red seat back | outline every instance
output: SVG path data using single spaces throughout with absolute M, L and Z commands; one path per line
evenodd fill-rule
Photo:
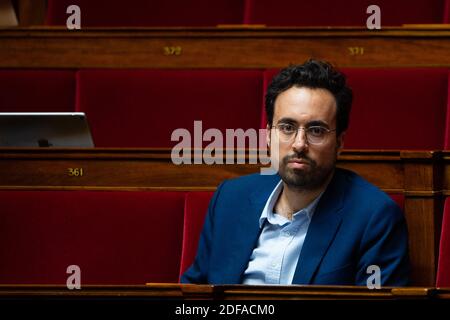
M 354 100 L 350 122 L 350 126 L 345 141 L 344 148 L 362 149 L 366 148 L 375 149 L 442 149 L 444 144 L 445 124 L 445 117 L 447 102 L 447 86 L 448 73 L 447 69 L 412 69 L 344 69 L 343 72 L 347 74 L 349 83 L 354 93 Z
M 341 70 L 347 75 L 349 85 L 353 89 L 354 99 L 351 113 L 349 129 L 345 137 L 344 149 L 442 149 L 444 144 L 445 128 L 445 116 L 447 107 L 448 69 L 429 69 L 419 68 L 397 69 L 375 69 L 349 68 Z M 264 75 L 265 83 L 269 84 L 271 80 L 278 70 L 267 70 Z
M 226 129 L 241 128 L 245 130 L 249 128 L 258 128 L 261 116 L 262 90 L 262 73 L 258 71 L 246 71 L 216 70 L 200 71 L 180 70 L 176 71 L 166 70 L 83 70 L 78 73 L 78 101 L 77 110 L 85 112 L 89 120 L 95 145 L 99 147 L 174 147 L 180 140 L 171 141 L 172 132 L 180 127 L 190 131 L 192 147 L 194 139 L 194 121 L 201 120 L 203 132 L 210 128 L 220 129 L 225 138 Z
M 74 71 L 51 70 L 0 70 L 0 112 L 73 112 L 75 108 L 75 89 L 76 87 Z
M 206 216 L 209 203 L 214 192 L 188 192 L 186 196 L 184 216 L 183 247 L 182 251 L 180 271 L 180 275 L 184 273 L 188 267 L 192 264 L 196 254 L 201 231 L 203 227 L 204 221 Z
M 0 283 L 33 284 L 45 283 L 54 284 L 65 284 L 68 276 L 65 271 L 69 265 L 78 265 L 81 269 L 81 284 L 143 284 L 147 282 L 177 282 L 179 274 L 183 226 L 184 193 L 168 192 L 47 191 L 0 191 L 0 201 L 2 205 L 0 213 Z
M 0 233 L 1 237 L 0 254 L 0 284 L 65 284 L 68 275 L 66 271 L 69 265 L 78 265 L 81 269 L 81 282 L 85 284 L 142 284 L 146 282 L 176 282 L 178 278 L 192 263 L 195 257 L 201 232 L 213 192 L 169 192 L 51 191 L 0 191 L 0 200 L 2 207 L 0 214 Z M 390 195 L 403 209 L 404 195 Z
M 214 0 L 214 2 L 206 0 L 174 0 L 170 1 L 162 0 L 133 0 L 124 2 L 120 1 L 96 0 L 49 0 L 48 2 L 46 23 L 50 25 L 66 25 L 66 21 L 69 16 L 66 12 L 68 5 L 79 5 L 81 13 L 81 27 L 112 27 L 131 26 L 135 27 L 164 26 L 188 26 L 192 27 L 207 26 L 215 26 L 218 24 L 242 24 L 244 1 L 240 0 Z
M 291 0 L 283 0 L 279 1 L 269 0 L 247 0 L 245 16 L 245 23 L 254 24 L 265 24 L 271 26 L 366 26 L 366 21 L 369 16 L 366 12 L 369 5 L 375 4 L 380 7 L 381 15 L 381 25 L 386 26 L 408 24 L 442 23 L 445 4 L 445 0 L 421 0 L 413 2 L 406 0 L 398 0 L 394 1 L 386 0 L 380 0 L 375 2 L 370 0 L 348 0 L 343 3 L 338 1 L 320 0 L 313 1 Z

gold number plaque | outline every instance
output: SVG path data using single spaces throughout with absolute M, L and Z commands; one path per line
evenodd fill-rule
M 164 50 L 164 55 L 181 55 L 182 49 L 180 46 L 166 46 L 162 49 Z
M 72 177 L 79 177 L 83 176 L 83 168 L 68 168 L 68 175 Z
M 349 53 L 351 55 L 363 55 L 364 53 L 364 47 L 348 47 Z

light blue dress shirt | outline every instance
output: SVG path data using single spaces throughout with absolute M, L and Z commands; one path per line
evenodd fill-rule
M 280 215 L 274 213 L 274 207 L 283 189 L 283 184 L 281 180 L 274 189 L 266 203 L 259 220 L 260 228 L 263 228 L 256 246 L 253 251 L 248 265 L 243 277 L 243 284 L 249 284 L 253 285 L 262 284 L 291 284 L 294 276 L 298 260 L 311 219 L 322 194 L 322 193 L 305 208 L 293 214 L 292 221 Z

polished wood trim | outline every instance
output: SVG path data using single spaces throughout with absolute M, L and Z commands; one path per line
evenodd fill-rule
M 222 180 L 246 174 L 258 172 L 261 166 L 254 155 L 257 150 L 245 150 L 245 164 L 220 164 L 208 165 L 204 163 L 188 165 L 174 165 L 171 160 L 171 150 L 167 148 L 153 149 L 120 149 L 98 148 L 75 149 L 67 148 L 32 148 L 28 149 L 14 148 L 2 148 L 0 152 L 0 188 L 7 189 L 17 189 L 21 187 L 35 189 L 41 187 L 45 189 L 59 188 L 68 189 L 96 189 L 100 188 L 109 189 L 146 189 L 159 189 L 196 190 L 200 189 L 213 190 Z M 405 189 L 404 168 L 405 163 L 418 159 L 427 158 L 428 150 L 422 154 L 414 151 L 415 157 L 402 157 L 407 151 L 383 150 L 344 150 L 339 157 L 338 166 L 358 172 L 370 181 L 386 191 L 400 193 L 411 191 L 414 196 L 433 196 L 433 189 L 417 189 L 411 190 Z M 84 175 L 79 177 L 71 177 L 67 175 L 68 168 L 83 168 Z M 192 157 L 202 154 L 200 150 L 192 149 L 191 153 Z M 237 149 L 235 156 L 242 151 Z M 183 175 L 183 179 L 178 178 Z
M 85 285 L 79 290 L 69 290 L 66 286 L 60 285 L 0 285 L 0 297 L 69 297 L 154 297 L 175 297 L 180 298 L 184 296 L 179 286 L 175 287 L 165 286 L 155 287 L 150 290 L 144 285 Z
M 419 26 L 401 27 L 386 27 L 380 30 L 371 30 L 355 27 L 311 28 L 258 27 L 198 28 L 85 28 L 75 31 L 69 31 L 62 27 L 51 27 L 0 29 L 0 68 L 163 68 L 172 69 L 201 68 L 280 68 L 292 63 L 300 63 L 311 57 L 327 59 L 340 67 L 450 67 L 450 26 L 443 24 L 440 28 Z M 168 47 L 180 48 L 179 54 L 169 54 L 164 50 Z M 350 48 L 364 48 L 355 51 Z
M 264 286 L 232 285 L 206 285 L 150 283 L 145 285 L 83 285 L 80 290 L 69 290 L 66 286 L 58 285 L 0 285 L 0 298 L 64 298 L 68 299 L 75 298 L 117 298 L 196 299 L 223 300 L 254 300 L 258 299 L 275 300 L 292 300 L 331 299 L 335 300 L 388 299 L 425 299 L 434 297 L 435 289 L 430 287 L 414 287 L 396 288 L 386 287 L 371 290 L 365 287 L 347 286 L 316 286 L 312 285 Z
M 446 287 L 448 288 L 437 288 L 435 294 L 436 298 L 441 299 L 450 299 L 450 288 Z
M 40 26 L 44 24 L 45 17 L 46 13 L 46 0 L 19 0 L 18 3 L 19 15 L 18 13 L 19 19 L 19 24 L 21 27 L 36 26 Z
M 22 158 L 26 159 L 47 158 L 61 159 L 64 158 L 118 158 L 122 157 L 128 159 L 132 158 L 153 159 L 170 159 L 171 155 L 171 148 L 30 148 L 8 147 L 0 147 L 0 159 L 17 159 Z M 394 161 L 398 161 L 402 159 L 423 160 L 435 159 L 446 152 L 423 150 L 394 150 L 372 149 L 343 149 L 338 158 L 344 160 L 372 160 L 377 161 L 381 160 Z M 249 155 L 258 153 L 258 149 L 235 149 L 234 154 L 241 153 L 245 153 L 247 160 Z M 192 148 L 186 150 L 190 151 L 192 155 L 202 153 L 204 149 L 199 149 Z M 229 151 L 225 149 L 215 149 L 224 154 Z M 450 153 L 446 159 L 450 160 Z
M 222 164 L 208 165 L 204 163 L 188 165 L 174 165 L 171 160 L 171 150 L 167 148 L 153 149 L 118 149 L 98 148 L 76 149 L 52 148 L 48 149 L 38 148 L 23 149 L 17 148 L 2 148 L 0 152 L 0 188 L 8 188 L 17 189 L 21 187 L 34 189 L 39 188 L 96 189 L 100 188 L 109 189 L 159 189 L 196 190 L 200 189 L 213 190 L 223 180 L 245 174 L 259 172 L 261 166 L 254 155 L 256 150 L 245 150 L 245 164 Z M 404 193 L 409 196 L 426 197 L 436 196 L 441 190 L 433 190 L 433 175 L 426 172 L 411 172 L 412 187 L 405 186 L 405 168 L 411 163 L 410 167 L 414 170 L 416 161 L 428 167 L 433 165 L 436 155 L 430 158 L 430 151 L 417 152 L 412 150 L 413 155 L 408 155 L 408 151 L 384 150 L 343 150 L 339 157 L 338 166 L 355 171 L 387 192 Z M 67 176 L 67 168 L 83 168 L 85 175 L 76 178 Z M 191 155 L 201 155 L 201 150 L 192 150 Z M 237 149 L 235 156 L 242 151 Z M 180 174 L 185 178 L 180 181 Z M 417 179 L 419 185 L 414 184 Z
M 399 296 L 403 297 L 410 296 L 415 296 L 415 297 L 419 296 L 426 297 L 430 297 L 434 295 L 436 291 L 436 289 L 435 288 L 425 287 L 394 287 L 396 288 L 392 288 L 391 293 L 395 296 Z
M 433 288 L 417 288 L 411 287 L 402 289 L 386 287 L 371 290 L 366 287 L 350 286 L 328 286 L 306 285 L 276 286 L 278 287 L 270 286 L 222 285 L 215 287 L 216 294 L 219 298 L 229 300 L 237 300 L 248 299 L 252 300 L 261 299 L 278 299 L 282 300 L 299 299 L 305 300 L 322 299 L 340 299 L 351 300 L 355 299 L 359 300 L 364 299 L 397 299 L 401 298 L 406 299 L 422 299 L 429 298 L 433 292 Z
M 171 155 L 171 148 L 30 148 L 8 147 L 0 147 L 0 159 L 8 159 L 21 158 L 32 159 L 53 157 L 54 159 L 61 158 L 118 158 L 122 157 L 128 159 L 132 158 L 153 159 L 170 159 Z M 339 159 L 360 160 L 386 160 L 397 161 L 401 159 L 412 159 L 416 160 L 425 159 L 430 159 L 436 156 L 440 152 L 424 150 L 423 151 L 411 150 L 402 150 L 358 149 L 356 150 L 351 149 L 344 150 L 339 154 Z M 235 149 L 233 154 L 245 154 L 247 160 L 253 153 L 253 155 L 258 153 L 258 149 Z M 192 149 L 185 149 L 193 155 L 203 153 L 203 149 L 190 148 Z M 224 154 L 229 151 L 226 149 L 216 149 L 216 152 Z
M 144 187 L 117 186 L 116 187 L 106 186 L 85 186 L 81 185 L 75 186 L 20 186 L 0 185 L 0 190 L 11 190 L 34 191 L 75 191 L 79 190 L 100 191 L 178 191 L 182 192 L 189 191 L 215 191 L 217 187 L 196 187 L 192 186 L 186 187 L 169 186 L 161 187 L 156 186 Z M 389 191 L 385 190 L 385 192 L 401 193 L 401 190 L 397 190 L 393 189 L 395 190 Z
M 380 30 L 369 30 L 365 27 L 349 26 L 319 27 L 321 26 L 307 27 L 267 27 L 260 25 L 221 25 L 217 27 L 92 27 L 82 28 L 82 30 L 70 31 L 64 26 L 37 26 L 25 28 L 0 28 L 0 36 L 13 37 L 21 36 L 30 37 L 74 37 L 78 38 L 89 37 L 105 37 L 109 38 L 122 37 L 126 38 L 131 37 L 135 38 L 142 37 L 184 37 L 188 38 L 205 37 L 230 37 L 247 38 L 264 37 L 268 38 L 279 37 L 312 37 L 310 38 L 337 36 L 342 37 L 406 37 L 410 38 L 431 37 L 450 37 L 450 24 L 441 24 L 439 25 L 412 25 L 384 27 Z
M 26 297 L 46 297 L 50 298 L 55 297 L 79 297 L 100 298 L 117 297 L 136 298 L 141 297 L 160 298 L 204 298 L 208 299 L 212 297 L 213 289 L 213 285 L 203 285 L 164 283 L 159 284 L 145 285 L 83 285 L 78 291 L 77 289 L 69 290 L 65 285 L 39 284 L 0 284 L 0 297 L 15 297 L 19 298 Z

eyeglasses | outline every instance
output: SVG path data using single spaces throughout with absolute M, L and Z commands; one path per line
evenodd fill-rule
M 304 130 L 306 135 L 306 139 L 309 144 L 318 145 L 323 144 L 326 140 L 329 134 L 337 129 L 329 129 L 325 127 L 321 126 L 317 126 L 301 127 L 291 124 L 285 123 L 281 123 L 270 127 L 277 129 L 279 134 L 278 134 L 280 141 L 285 143 L 289 143 L 295 140 L 298 134 L 299 130 Z

